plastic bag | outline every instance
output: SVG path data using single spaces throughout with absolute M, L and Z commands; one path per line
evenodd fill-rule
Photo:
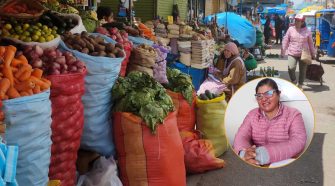
M 84 108 L 81 100 L 85 90 L 84 83 L 85 72 L 83 73 L 65 74 L 48 76 L 47 79 L 51 81 L 51 95 L 50 97 L 52 105 L 52 134 L 51 138 L 53 143 L 51 150 L 51 159 L 49 173 L 50 180 L 60 180 L 63 185 L 75 185 L 76 180 L 76 168 L 77 152 L 80 146 L 80 141 L 84 123 Z
M 227 139 L 225 133 L 224 120 L 227 103 L 225 100 L 225 95 L 223 94 L 222 96 L 215 98 L 211 100 L 201 100 L 198 98 L 196 99 L 197 111 L 197 121 L 196 126 L 199 131 L 203 134 L 204 139 L 209 139 L 213 144 L 215 151 L 216 158 L 221 155 L 228 149 L 228 144 Z
M 36 42 L 26 42 L 13 38 L 5 38 L 7 39 L 15 42 L 16 43 L 24 45 L 33 46 L 37 45 L 41 47 L 43 49 L 50 48 L 54 48 L 52 47 L 56 48 L 58 47 L 61 41 L 61 37 L 59 36 L 54 39 L 48 42 L 42 42 L 44 43 Z
M 86 31 L 86 29 L 84 25 L 83 24 L 82 20 L 80 16 L 76 14 L 62 14 L 59 16 L 68 17 L 69 17 L 77 21 L 78 23 L 75 27 L 70 30 L 71 33 L 73 34 L 78 33 L 82 33 L 80 32 Z
M 195 127 L 196 120 L 195 107 L 195 94 L 194 92 L 194 97 L 192 105 L 190 105 L 186 99 L 185 99 L 181 93 L 174 92 L 169 90 L 167 90 L 167 94 L 171 97 L 175 107 L 177 114 L 177 124 L 179 131 L 194 131 Z
M 19 145 L 19 155 L 17 165 L 17 170 L 16 177 L 19 185 L 40 186 L 45 186 L 48 182 L 48 174 L 50 161 L 51 151 L 51 103 L 49 99 L 50 92 L 49 90 L 42 93 L 37 94 L 4 101 L 4 111 L 6 116 L 5 120 L 6 126 L 6 140 L 8 145 Z
M 111 156 L 110 158 L 106 159 L 105 157 L 101 157 L 95 161 L 93 165 L 92 170 L 84 175 L 80 176 L 78 181 L 77 186 L 99 186 L 97 185 L 104 186 L 122 186 L 122 184 L 119 178 L 118 179 L 117 167 L 116 163 L 113 157 Z
M 118 160 L 118 164 L 120 171 L 120 178 L 124 186 L 143 185 L 153 186 L 156 185 L 179 186 L 186 185 L 186 176 L 184 160 L 184 152 L 177 126 L 176 113 L 170 113 L 165 119 L 163 123 L 157 126 L 156 134 L 152 134 L 151 130 L 146 125 L 141 118 L 130 113 L 125 113 L 117 112 L 113 114 L 114 136 Z
M 146 38 L 138 37 L 128 36 L 128 39 L 133 42 L 134 45 L 136 46 L 141 44 L 145 44 L 151 46 L 155 43 L 154 42 L 150 40 L 144 39 Z
M 225 166 L 224 160 L 215 157 L 215 151 L 212 144 L 210 140 L 200 139 L 199 135 L 197 133 L 193 132 L 185 131 L 181 131 L 180 133 L 182 140 L 184 148 L 185 154 L 185 164 L 187 172 L 192 173 L 201 173 L 207 171 L 221 168 Z
M 153 75 L 154 79 L 160 83 L 168 83 L 168 80 L 166 74 L 166 58 L 170 48 L 168 47 L 161 46 L 157 45 L 153 45 L 153 46 L 156 50 L 157 54 L 155 66 L 154 64 L 153 69 Z
M 87 74 L 85 78 L 85 93 L 82 99 L 84 106 L 84 128 L 81 143 L 81 149 L 91 150 L 108 157 L 114 154 L 114 147 L 112 133 L 111 121 L 110 117 L 112 105 L 112 99 L 111 90 L 120 72 L 121 64 L 124 58 L 118 58 L 98 57 L 92 56 L 70 49 L 62 41 L 60 44 L 63 49 L 70 51 L 79 59 L 85 63 L 87 68 Z M 114 44 L 116 42 L 106 36 L 99 34 L 91 34 L 101 36 L 106 41 Z

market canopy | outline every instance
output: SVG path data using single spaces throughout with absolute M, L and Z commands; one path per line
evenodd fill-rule
M 251 22 L 244 18 L 239 15 L 232 12 L 223 12 L 225 13 L 220 13 L 216 14 L 207 16 L 205 17 L 204 21 L 206 24 L 210 22 L 215 16 L 216 15 L 217 17 L 217 23 L 219 27 L 224 27 L 229 30 L 228 31 L 229 35 L 234 39 L 236 40 L 242 45 L 247 48 L 250 48 L 254 46 L 256 42 L 256 30 L 254 26 L 253 26 Z
M 322 10 L 325 8 L 323 6 L 319 6 L 313 5 L 314 6 L 309 6 L 304 8 L 299 11 L 299 14 L 307 12 L 316 11 Z
M 286 12 L 285 8 L 281 7 L 265 7 L 262 12 L 260 12 L 258 13 L 265 14 L 272 14 L 285 15 L 286 13 Z

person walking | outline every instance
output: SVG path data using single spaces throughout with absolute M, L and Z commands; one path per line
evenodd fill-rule
M 266 16 L 266 21 L 264 26 L 264 30 L 263 32 L 265 40 L 265 44 L 267 44 L 268 46 L 270 38 L 272 30 L 270 25 L 271 23 L 270 17 L 268 16 Z
M 288 71 L 291 81 L 296 85 L 297 81 L 295 73 L 297 64 L 299 63 L 299 75 L 298 88 L 302 89 L 306 74 L 307 64 L 300 60 L 303 50 L 310 52 L 312 59 L 315 59 L 316 52 L 313 43 L 312 37 L 312 33 L 308 30 L 306 26 L 305 19 L 302 15 L 299 14 L 295 16 L 295 25 L 290 27 L 287 32 L 283 40 L 281 54 L 282 58 L 286 53 L 288 56 Z
M 284 25 L 283 23 L 284 23 L 280 16 L 277 13 L 275 16 L 275 26 L 276 40 L 276 44 L 280 44 L 282 43 L 282 33 Z M 279 43 L 278 42 L 279 39 Z

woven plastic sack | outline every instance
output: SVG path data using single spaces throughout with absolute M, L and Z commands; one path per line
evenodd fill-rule
M 191 53 L 182 53 L 181 51 L 179 61 L 185 65 L 187 66 L 191 66 Z
M 164 83 L 168 83 L 168 80 L 166 74 L 166 63 L 167 54 L 168 54 L 170 50 L 169 49 L 171 48 L 157 45 L 153 45 L 153 46 L 156 50 L 157 54 L 156 62 L 154 66 L 153 67 L 153 76 L 155 80 L 162 84 Z
M 225 133 L 224 120 L 227 103 L 225 100 L 225 95 L 223 94 L 222 96 L 209 100 L 201 100 L 198 98 L 196 98 L 197 113 L 197 120 L 196 127 L 201 133 L 205 139 L 209 139 L 212 143 L 214 147 L 216 157 L 222 155 L 228 148 L 228 144 L 227 139 Z
M 126 55 L 123 61 L 122 61 L 120 73 L 120 76 L 123 77 L 126 75 L 127 68 L 129 61 L 129 60 L 131 53 L 132 48 L 130 47 L 124 47 L 124 48 Z
M 214 148 L 210 140 L 200 139 L 200 135 L 194 132 L 186 131 L 181 131 L 180 133 L 182 140 L 184 148 L 185 154 L 185 164 L 187 172 L 192 173 L 201 173 L 207 171 L 216 169 L 223 168 L 225 164 L 223 160 L 215 157 L 215 153 Z
M 79 150 L 81 137 L 84 123 L 84 109 L 82 101 L 82 97 L 85 91 L 84 82 L 86 71 L 83 73 L 51 75 L 46 78 L 51 81 L 51 95 L 50 97 L 52 105 L 52 122 L 51 126 L 52 130 L 52 134 L 51 138 L 53 143 L 51 150 L 51 159 L 49 171 L 49 176 L 50 180 L 60 180 L 63 186 L 71 185 L 75 185 L 76 179 L 76 169 L 77 151 Z
M 190 105 L 181 93 L 174 92 L 170 90 L 166 90 L 167 94 L 171 97 L 177 113 L 177 124 L 179 131 L 194 131 L 195 127 L 196 120 L 195 107 L 195 98 L 196 96 L 194 92 L 193 99 L 194 97 L 192 104 Z
M 124 58 L 118 58 L 98 57 L 92 56 L 70 49 L 62 41 L 60 44 L 62 48 L 73 53 L 78 59 L 84 62 L 87 68 L 87 74 L 85 78 L 85 93 L 82 99 L 84 106 L 84 128 L 81 140 L 81 147 L 82 149 L 94 151 L 102 155 L 107 156 L 113 155 L 115 153 L 112 138 L 112 129 L 110 123 L 112 122 L 110 118 L 112 103 L 112 99 L 111 90 L 120 72 L 121 64 Z M 103 37 L 105 41 L 115 44 L 115 41 L 101 34 L 93 34 Z
M 6 133 L 6 141 L 8 145 L 19 145 L 19 152 L 16 175 L 17 181 L 19 185 L 40 186 L 45 186 L 48 182 L 48 174 L 50 161 L 51 151 L 51 103 L 49 99 L 50 92 L 49 90 L 44 92 L 30 96 L 27 96 L 3 101 L 4 106 L 3 109 L 5 113 Z
M 131 186 L 136 185 L 159 186 L 163 185 L 170 186 L 181 186 L 186 185 L 186 175 L 184 161 L 184 154 L 183 147 L 176 123 L 177 122 L 175 113 L 170 113 L 165 119 L 163 123 L 158 125 L 156 130 L 156 134 L 153 134 L 141 118 L 130 113 L 124 113 L 118 112 L 113 114 L 114 136 L 118 160 L 118 165 L 120 172 L 120 177 L 124 186 Z

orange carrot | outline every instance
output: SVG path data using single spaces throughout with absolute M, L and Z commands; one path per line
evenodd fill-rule
M 15 74 L 15 77 L 19 79 L 20 79 L 21 76 L 27 71 L 31 71 L 32 69 L 33 68 L 29 65 L 21 65 L 18 70 Z
M 20 97 L 20 95 L 18 91 L 13 87 L 10 87 L 8 91 L 7 92 L 8 97 L 11 99 Z
M 41 92 L 40 86 L 38 85 L 36 85 L 33 89 L 33 93 L 36 94 L 37 94 Z
M 20 96 L 23 96 L 21 97 L 25 96 L 29 96 L 29 93 L 25 91 L 21 91 L 23 92 L 20 92 Z
M 27 91 L 29 95 L 33 95 L 34 94 L 32 89 L 30 89 Z
M 50 80 L 49 82 L 42 81 L 43 78 L 41 79 L 36 78 L 35 76 L 31 76 L 30 78 L 32 82 L 33 82 L 37 85 L 41 87 L 40 88 L 43 90 L 50 88 L 50 86 L 51 82 L 49 85 Z
M 18 68 L 12 66 L 11 68 L 13 73 L 16 73 L 18 70 Z
M 16 89 L 21 92 L 22 91 L 26 91 L 30 89 L 32 89 L 36 86 L 35 85 L 31 80 L 26 80 L 28 81 L 19 82 L 21 83 L 17 84 L 14 85 L 15 89 Z
M 0 80 L 0 100 L 3 100 L 5 97 L 8 90 L 10 86 L 10 81 L 6 78 L 4 78 Z
M 43 70 L 36 68 L 35 68 L 32 73 L 31 75 L 37 77 L 38 78 L 42 78 L 43 72 Z
M 11 66 L 16 67 L 17 67 L 17 66 L 22 64 L 23 66 L 24 64 L 28 65 L 28 62 L 26 58 L 24 57 L 26 56 L 21 55 L 17 58 L 14 58 L 12 61 L 12 62 Z
M 0 46 L 0 57 L 3 57 L 4 53 L 5 53 L 6 49 L 4 46 Z
M 5 118 L 4 113 L 3 111 L 0 111 L 0 121 L 4 121 Z
M 32 71 L 31 73 L 31 70 L 28 70 L 24 72 L 19 78 L 20 81 L 25 81 L 29 79 L 31 75 Z
M 10 67 L 11 66 L 11 62 L 14 58 L 16 52 L 16 48 L 13 46 L 11 45 L 6 47 L 6 50 L 4 54 L 4 65 L 3 72 L 4 76 L 10 80 L 11 86 L 14 86 L 14 78 L 13 73 Z

